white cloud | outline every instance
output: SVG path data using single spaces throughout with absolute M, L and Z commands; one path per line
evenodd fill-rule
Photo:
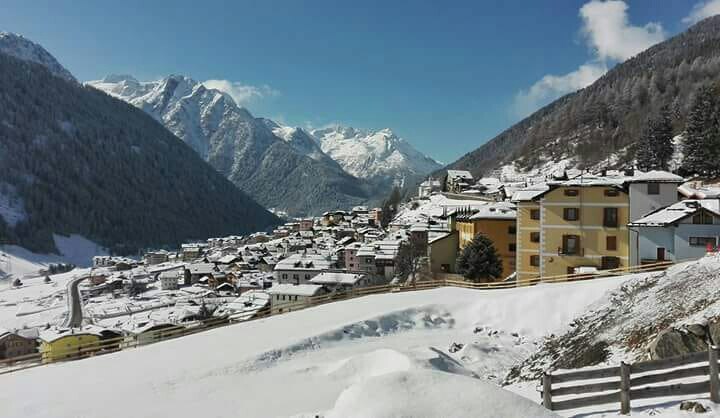
M 644 26 L 634 26 L 629 23 L 627 12 L 628 7 L 626 3 L 618 0 L 606 1 L 594 0 L 580 7 L 580 15 L 583 20 L 582 32 L 586 37 L 589 45 L 594 51 L 598 59 L 603 61 L 608 60 L 623 61 L 631 57 L 664 39 L 665 35 L 663 28 L 659 23 L 649 23 Z
M 701 20 L 708 17 L 720 14 L 720 0 L 708 0 L 706 1 L 702 1 L 694 5 L 689 15 L 683 18 L 682 22 L 688 24 L 692 24 L 696 23 Z
M 634 26 L 630 24 L 627 12 L 628 6 L 624 1 L 616 0 L 603 1 L 593 0 L 580 7 L 579 15 L 584 23 L 581 30 L 593 55 L 592 59 L 581 65 L 575 70 L 564 75 L 546 75 L 526 90 L 521 91 L 516 95 L 514 104 L 516 116 L 526 116 L 541 106 L 565 94 L 573 92 L 590 85 L 607 71 L 609 62 L 622 62 L 666 38 L 664 31 L 660 23 L 649 23 L 644 26 Z
M 207 80 L 202 83 L 208 88 L 219 90 L 231 96 L 238 105 L 244 105 L 252 101 L 269 97 L 274 97 L 279 95 L 279 92 L 266 85 L 258 86 L 246 85 L 242 83 L 225 80 Z
M 576 70 L 567 74 L 559 76 L 553 75 L 547 75 L 537 82 L 526 91 L 522 91 L 517 94 L 515 98 L 515 111 L 518 116 L 525 116 L 552 100 L 563 95 L 583 88 L 589 85 L 599 78 L 607 71 L 607 67 L 602 63 L 587 63 L 582 65 Z

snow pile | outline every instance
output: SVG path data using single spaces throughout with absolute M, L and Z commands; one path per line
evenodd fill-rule
M 391 373 L 376 377 L 350 387 L 342 392 L 332 410 L 325 415 L 326 418 L 405 417 L 446 417 L 444 418 L 482 416 L 499 418 L 508 417 L 526 418 L 531 417 L 556 417 L 557 415 L 530 401 L 510 392 L 488 383 L 479 382 L 475 379 L 446 373 L 436 373 L 425 371 Z
M 702 323 L 708 319 L 720 316 L 720 254 L 707 256 L 697 261 L 675 265 L 663 272 L 649 273 L 634 275 L 619 288 L 604 295 L 599 301 L 592 305 L 587 313 L 573 321 L 567 331 L 555 337 L 546 339 L 539 351 L 510 373 L 507 382 L 537 379 L 544 370 L 576 368 L 595 365 L 616 364 L 623 360 L 631 362 L 647 360 L 647 347 L 660 331 L 669 327 L 692 323 Z
M 121 393 L 143 417 L 241 416 L 246 417 L 290 416 L 478 416 L 477 411 L 492 411 L 491 416 L 535 416 L 546 413 L 491 385 L 507 372 L 508 364 L 532 352 L 539 336 L 559 331 L 605 292 L 618 287 L 623 279 L 612 278 L 583 282 L 489 291 L 450 288 L 364 297 L 225 327 L 136 349 L 0 376 L 0 402 L 7 416 L 44 417 L 104 416 L 109 418 L 127 416 L 127 408 L 107 408 Z M 36 391 L 38 381 L 54 388 L 39 397 L 25 396 Z M 104 390 L 111 375 L 113 390 Z M 361 407 L 357 402 L 367 400 Z

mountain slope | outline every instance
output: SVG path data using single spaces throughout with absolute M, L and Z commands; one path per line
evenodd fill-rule
M 505 164 L 516 162 L 523 170 L 537 167 L 542 164 L 567 158 L 573 160 L 581 167 L 588 167 L 607 161 L 612 165 L 620 165 L 634 158 L 634 145 L 644 129 L 646 119 L 655 113 L 664 105 L 668 105 L 673 113 L 676 134 L 683 129 L 689 106 L 694 92 L 700 84 L 720 82 L 720 15 L 700 22 L 683 33 L 652 47 L 614 68 L 587 88 L 565 96 L 546 106 L 508 129 L 485 144 L 445 168 L 452 169 L 465 169 L 477 174 L 486 173 Z
M 365 183 L 343 171 L 339 165 L 316 150 L 308 149 L 308 138 L 303 138 L 304 131 L 287 132 L 288 138 L 279 139 L 273 131 L 281 128 L 254 117 L 245 109 L 237 105 L 229 96 L 184 76 L 171 76 L 159 81 L 141 83 L 129 76 L 110 76 L 89 84 L 146 111 L 187 143 L 212 165 L 239 187 L 265 206 L 286 211 L 294 215 L 312 214 L 333 208 L 353 206 L 364 202 L 369 198 Z
M 8 236 L 27 248 L 45 252 L 54 250 L 53 234 L 79 234 L 121 253 L 133 252 L 142 247 L 178 244 L 185 240 L 235 233 L 245 233 L 266 228 L 280 221 L 241 192 L 206 163 L 189 147 L 143 112 L 103 93 L 56 76 L 44 66 L 0 53 L 0 165 L 3 169 L 0 193 L 12 205 L 15 217 L 0 216 L 0 236 Z
M 19 35 L 6 32 L 0 32 L 0 53 L 4 53 L 22 60 L 33 62 L 43 65 L 53 74 L 69 81 L 76 81 L 73 75 L 66 69 L 46 50 L 41 46 Z
M 341 165 L 347 172 L 357 177 L 368 179 L 376 183 L 389 185 L 393 184 L 400 185 L 411 184 L 441 167 L 439 163 L 417 151 L 405 140 L 397 136 L 389 129 L 373 132 L 358 130 L 351 127 L 334 126 L 328 128 L 313 130 L 312 133 L 320 142 L 322 150 Z

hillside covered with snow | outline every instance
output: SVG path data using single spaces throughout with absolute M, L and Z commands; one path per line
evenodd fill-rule
M 623 279 L 611 278 L 585 282 L 486 292 L 452 288 L 364 297 L 226 327 L 136 349 L 83 360 L 25 370 L 0 377 L 0 401 L 10 416 L 41 417 L 51 415 L 55 417 L 95 416 L 99 410 L 106 417 L 127 416 L 126 408 L 106 408 L 122 393 L 144 417 L 182 417 L 239 415 L 245 417 L 291 416 L 356 417 L 432 416 L 463 417 L 474 411 L 486 411 L 495 417 L 555 416 L 540 408 L 536 394 L 526 400 L 497 386 L 508 368 L 530 355 L 543 335 L 559 332 L 607 291 L 617 288 Z M 53 388 L 39 397 L 20 396 L 36 389 L 38 380 Z M 96 391 L 107 384 L 107 376 L 112 376 L 112 390 Z M 62 384 L 72 379 L 73 385 Z

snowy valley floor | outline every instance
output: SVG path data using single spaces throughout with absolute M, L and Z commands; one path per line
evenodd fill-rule
M 287 416 L 362 417 L 503 417 L 554 416 L 537 405 L 539 398 L 534 382 L 501 389 L 496 385 L 514 364 L 532 354 L 542 336 L 563 331 L 569 323 L 610 290 L 616 289 L 626 278 L 601 279 L 579 283 L 541 285 L 527 288 L 487 291 L 447 288 L 409 293 L 380 295 L 335 303 L 249 323 L 240 324 L 132 350 L 69 363 L 51 365 L 0 376 L 0 405 L 2 417 L 283 417 Z M 674 404 L 635 413 L 641 415 L 664 411 L 672 417 L 678 406 Z M 453 342 L 465 345 L 459 351 L 448 350 Z

